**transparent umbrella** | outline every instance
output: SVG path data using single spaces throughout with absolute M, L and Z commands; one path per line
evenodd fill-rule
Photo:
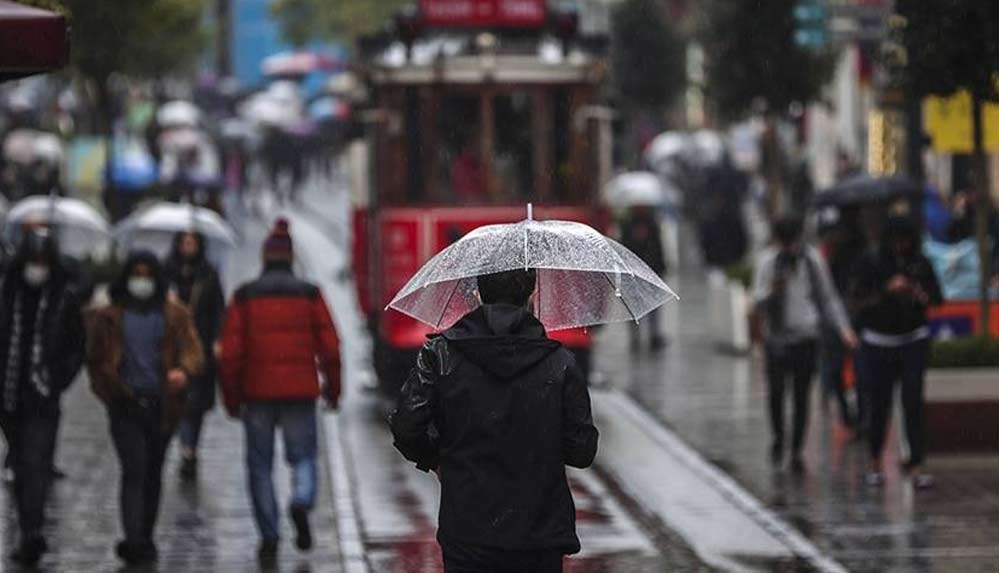
M 35 195 L 28 197 L 14 204 L 7 213 L 5 219 L 6 225 L 4 231 L 8 241 L 16 244 L 24 225 L 45 225 L 56 229 L 62 251 L 71 256 L 78 258 L 83 258 L 107 245 L 110 236 L 110 227 L 106 219 L 98 211 L 82 200 L 74 198 Z
M 215 262 L 221 260 L 227 250 L 236 244 L 237 236 L 229 224 L 215 212 L 209 209 L 189 204 L 161 202 L 152 204 L 128 217 L 118 224 L 115 229 L 115 239 L 121 249 L 126 251 L 140 248 L 149 249 L 161 256 L 166 256 L 169 252 L 175 234 L 179 232 L 193 231 L 202 234 L 207 244 L 209 258 Z
M 639 257 L 618 243 L 584 224 L 564 221 L 536 221 L 530 216 L 530 207 L 528 219 L 515 224 L 489 225 L 474 230 L 427 262 L 401 290 L 388 306 L 438 329 L 448 328 L 466 314 L 480 305 L 476 283 L 477 276 L 524 268 L 537 268 L 538 284 L 533 301 L 533 312 L 549 331 L 623 321 L 638 320 L 659 306 L 678 297 Z

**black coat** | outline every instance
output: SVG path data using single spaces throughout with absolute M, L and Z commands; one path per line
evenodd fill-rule
M 465 316 L 451 329 L 429 341 L 421 350 L 417 364 L 402 388 L 398 406 L 390 420 L 396 448 L 423 470 L 438 469 L 442 480 L 438 538 L 445 543 L 467 544 L 513 550 L 558 550 L 570 555 L 581 550 L 575 527 L 575 510 L 566 477 L 565 465 L 584 468 L 592 464 L 597 449 L 598 433 L 592 422 L 588 390 L 571 354 L 555 341 L 548 339 L 542 324 L 523 308 L 501 304 L 483 306 Z
M 904 259 L 893 256 L 886 248 L 870 250 L 856 264 L 849 289 L 851 305 L 855 310 L 855 321 L 858 329 L 869 329 L 883 334 L 896 335 L 909 333 L 928 324 L 928 307 L 941 304 L 943 300 L 941 289 L 931 263 L 925 256 L 917 252 Z M 924 302 L 904 294 L 888 293 L 887 286 L 892 277 L 899 274 L 904 275 L 926 293 L 928 299 Z
M 626 220 L 622 226 L 621 243 L 634 253 L 658 275 L 662 276 L 666 271 L 667 267 L 663 250 L 662 239 L 659 225 L 654 216 L 650 214 L 633 215 Z
M 44 288 L 49 289 L 49 306 L 43 320 L 44 333 L 41 339 L 44 364 L 48 367 L 51 394 L 47 400 L 32 393 L 33 398 L 41 401 L 56 401 L 63 391 L 69 387 L 82 367 L 85 350 L 85 335 L 80 302 L 63 269 L 55 269 L 51 278 Z M 3 388 L 10 342 L 15 297 L 18 290 L 27 288 L 20 277 L 21 267 L 13 264 L 5 273 L 0 283 L 0 388 Z M 22 346 L 29 345 L 33 332 L 25 331 Z M 21 356 L 22 367 L 30 364 L 30 356 Z
M 205 365 L 200 376 L 191 381 L 188 397 L 188 407 L 194 410 L 208 411 L 215 406 L 217 371 L 213 347 L 220 334 L 225 311 L 225 298 L 218 274 L 208 262 L 202 261 L 196 265 L 190 277 L 185 277 L 181 271 L 181 265 L 174 259 L 170 259 L 165 266 L 165 275 L 170 286 L 178 295 L 182 302 L 189 307 L 193 315 L 197 331 L 205 353 Z

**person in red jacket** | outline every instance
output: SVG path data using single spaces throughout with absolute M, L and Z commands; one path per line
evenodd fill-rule
M 315 503 L 317 484 L 317 450 L 316 399 L 322 394 L 330 408 L 336 408 L 340 392 L 340 366 L 338 341 L 329 310 L 318 287 L 295 277 L 292 271 L 293 247 L 287 219 L 278 220 L 263 246 L 264 271 L 259 278 L 239 287 L 228 309 L 220 347 L 220 371 L 225 407 L 231 416 L 241 418 L 245 426 L 249 486 L 256 520 L 262 539 L 258 556 L 264 562 L 274 561 L 278 552 L 279 513 L 272 480 L 272 470 L 275 429 L 281 426 L 287 460 L 292 469 L 293 494 L 289 512 L 297 533 L 296 546 L 304 552 L 312 547 L 312 537 L 307 515 Z M 326 383 L 320 384 L 320 374 Z

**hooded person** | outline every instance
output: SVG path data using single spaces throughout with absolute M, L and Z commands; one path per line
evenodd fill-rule
M 186 407 L 186 393 L 189 383 L 202 372 L 204 353 L 191 313 L 185 306 L 168 296 L 168 284 L 158 259 L 152 252 L 140 251 L 129 255 L 120 274 L 110 285 L 110 305 L 89 311 L 87 317 L 88 338 L 87 364 L 92 390 L 107 408 L 112 440 L 121 465 L 120 504 L 124 540 L 117 544 L 117 555 L 130 565 L 147 563 L 157 558 L 154 536 L 160 501 L 163 463 L 171 438 Z
M 291 467 L 293 488 L 289 511 L 297 535 L 296 546 L 303 551 L 311 549 L 313 542 L 309 519 L 317 494 L 317 432 L 316 399 L 323 395 L 328 406 L 335 409 L 340 395 L 340 362 L 338 341 L 330 312 L 319 287 L 296 277 L 293 272 L 294 252 L 288 220 L 280 218 L 261 248 L 264 268 L 260 278 L 238 287 L 228 308 L 220 346 L 220 371 L 225 407 L 231 416 L 241 418 L 246 430 L 247 466 L 251 499 L 261 540 L 257 558 L 270 565 L 278 556 L 280 523 L 272 473 L 275 433 L 280 426 L 284 440 L 286 459 Z
M 206 355 L 205 365 L 201 374 L 190 381 L 186 411 L 180 422 L 178 433 L 181 447 L 181 460 L 180 475 L 183 480 L 191 482 L 197 475 L 197 450 L 201 435 L 204 417 L 214 406 L 216 389 L 216 361 L 212 349 L 219 335 L 225 311 L 224 292 L 217 272 L 207 260 L 205 239 L 201 234 L 194 232 L 176 233 L 171 253 L 166 262 L 164 271 L 170 293 L 187 306 L 193 314 L 199 338 Z
M 43 229 L 25 233 L 15 256 L 0 281 L 0 377 L 0 420 L 9 448 L 8 454 L 14 477 L 14 494 L 21 533 L 20 547 L 11 557 L 25 565 L 34 566 L 48 547 L 42 534 L 45 501 L 52 476 L 52 463 L 61 415 L 59 398 L 75 378 L 83 362 L 84 336 L 80 304 L 61 264 L 56 240 Z
M 436 472 L 442 484 L 438 537 L 447 571 L 562 571 L 563 556 L 581 550 L 575 527 L 575 510 L 564 467 L 586 468 L 593 463 L 599 435 L 592 421 L 589 395 L 584 379 L 569 351 L 546 336 L 545 328 L 527 309 L 536 281 L 535 270 L 516 270 L 477 277 L 481 305 L 441 335 L 433 335 L 420 351 L 416 365 L 402 387 L 398 405 L 389 421 L 397 449 L 420 470 Z
M 867 253 L 858 263 L 854 271 L 850 291 L 861 343 L 857 359 L 858 380 L 867 421 L 871 461 L 870 470 L 865 479 L 869 485 L 877 487 L 884 483 L 882 456 L 896 383 L 900 383 L 906 434 L 911 456 L 905 465 L 917 489 L 933 486 L 933 478 L 921 470 L 925 459 L 924 380 L 929 350 L 930 336 L 927 309 L 943 302 L 942 292 L 931 263 L 922 253 L 919 229 L 909 218 L 893 217 L 886 222 L 879 247 Z

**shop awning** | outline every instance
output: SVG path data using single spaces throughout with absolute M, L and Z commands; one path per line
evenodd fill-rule
M 69 54 L 69 34 L 65 18 L 57 13 L 26 6 L 5 0 L 0 0 L 0 81 L 3 81 L 50 71 L 63 67 L 67 63 Z

